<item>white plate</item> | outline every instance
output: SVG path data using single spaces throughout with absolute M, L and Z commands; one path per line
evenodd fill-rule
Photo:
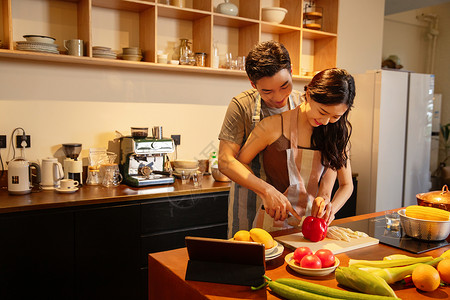
M 265 250 L 265 255 L 267 256 L 273 253 L 276 249 L 278 245 L 277 241 L 276 240 L 272 241 L 274 242 L 273 247 Z
M 336 256 L 335 259 L 335 265 L 331 267 L 318 269 L 304 268 L 303 268 L 296 264 L 294 259 L 292 258 L 294 253 L 290 253 L 285 256 L 285 260 L 289 267 L 298 273 L 303 275 L 312 276 L 322 276 L 327 275 L 335 271 L 335 269 L 339 266 L 340 262 L 338 258 Z
M 270 254 L 265 256 L 265 260 L 267 261 L 272 260 L 282 255 L 282 254 L 284 250 L 284 246 L 280 243 L 279 242 L 276 248 L 275 246 L 275 250 Z
M 61 193 L 73 193 L 77 191 L 78 191 L 79 188 L 75 187 L 74 189 L 64 189 L 56 188 L 55 190 Z

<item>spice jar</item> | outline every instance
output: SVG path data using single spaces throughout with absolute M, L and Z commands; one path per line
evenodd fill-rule
M 196 53 L 195 54 L 195 66 L 204 67 L 206 66 L 206 53 L 202 52 L 198 52 Z

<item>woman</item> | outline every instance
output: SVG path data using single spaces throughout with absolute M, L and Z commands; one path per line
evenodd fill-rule
M 259 152 L 263 152 L 263 161 L 268 183 L 287 196 L 290 203 L 300 215 L 310 215 L 323 218 L 329 223 L 333 220 L 336 213 L 345 203 L 352 193 L 353 188 L 350 164 L 348 158 L 348 144 L 351 132 L 351 125 L 348 120 L 348 114 L 352 106 L 355 95 L 354 78 L 342 69 L 333 68 L 325 70 L 317 74 L 305 88 L 304 101 L 296 109 L 263 119 L 252 132 L 237 158 L 244 164 L 249 164 Z M 272 201 L 264 201 L 263 206 L 255 218 L 254 227 L 261 227 L 269 231 L 297 224 L 293 218 L 288 218 L 286 207 L 290 205 L 279 198 Z M 336 176 L 336 171 L 340 186 L 331 202 L 327 192 L 334 183 Z M 248 174 L 249 182 L 254 182 L 251 177 L 255 175 Z M 259 189 L 255 185 L 249 189 Z

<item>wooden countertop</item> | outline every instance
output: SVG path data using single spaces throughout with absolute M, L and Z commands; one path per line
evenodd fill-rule
M 186 247 L 168 251 L 150 254 L 148 255 L 149 285 L 149 299 L 217 299 L 282 299 L 266 289 L 252 292 L 249 286 L 241 286 L 184 280 L 188 259 Z M 348 266 L 349 259 L 360 259 L 377 260 L 391 254 L 404 254 L 412 256 L 425 256 L 430 255 L 437 257 L 450 248 L 450 246 L 444 247 L 417 255 L 382 244 L 375 245 L 335 255 L 339 258 L 342 266 Z M 319 284 L 333 288 L 344 289 L 337 284 L 334 273 L 321 277 L 311 277 L 300 275 L 289 268 L 284 260 L 285 255 L 293 251 L 285 247 L 283 255 L 273 260 L 266 262 L 266 274 L 270 279 L 287 278 L 296 278 Z M 422 292 L 413 287 L 405 287 L 397 283 L 392 286 L 398 297 L 405 299 L 427 298 L 432 299 L 448 299 L 450 295 L 450 286 L 441 287 L 433 292 Z M 336 225 L 383 215 L 383 212 L 369 214 L 335 220 L 332 225 Z M 298 231 L 296 228 L 272 233 L 273 237 L 292 233 Z
M 230 186 L 230 182 L 218 182 L 213 179 L 211 175 L 204 176 L 202 187 L 198 188 L 194 187 L 192 180 L 187 184 L 183 185 L 180 180 L 176 179 L 174 184 L 135 188 L 124 185 L 109 188 L 101 186 L 93 186 L 83 185 L 77 192 L 69 194 L 60 193 L 54 190 L 43 190 L 39 192 L 35 192 L 25 195 L 9 195 L 7 188 L 6 173 L 0 181 L 0 213 L 4 213 L 66 207 L 107 203 L 138 200 L 185 195 L 229 191 Z

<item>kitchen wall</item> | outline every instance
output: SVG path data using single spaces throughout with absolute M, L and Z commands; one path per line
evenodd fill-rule
M 41 62 L 0 58 L 0 134 L 7 134 L 8 148 L 0 150 L 4 161 L 12 159 L 12 151 L 9 147 L 11 132 L 17 127 L 23 127 L 31 137 L 32 147 L 26 150 L 25 155 L 30 161 L 49 156 L 63 157 L 60 147 L 62 143 L 78 142 L 83 144 L 82 156 L 86 157 L 89 148 L 114 146 L 115 130 L 128 135 L 130 126 L 149 126 L 160 125 L 164 127 L 164 135 L 181 134 L 181 144 L 177 151 L 178 157 L 188 159 L 205 157 L 210 151 L 218 149 L 217 136 L 228 104 L 232 96 L 251 87 L 246 76 L 239 77 L 219 75 L 128 69 Z M 339 8 L 338 43 L 338 67 L 345 68 L 354 73 L 377 68 L 380 64 L 383 24 L 384 0 L 341 0 Z M 295 80 L 295 88 L 301 90 L 306 82 Z M 43 24 L 35 23 L 37 29 Z
M 450 3 L 447 3 L 404 12 L 390 15 L 385 17 L 385 23 L 383 43 L 383 59 L 392 54 L 399 56 L 404 69 L 416 72 L 423 73 L 427 73 L 427 60 L 429 56 L 429 40 L 427 36 L 428 28 L 428 23 L 418 20 L 416 16 L 424 14 L 432 14 L 438 17 L 438 32 L 436 46 L 434 70 L 435 78 L 435 93 L 442 93 L 441 124 L 446 124 L 450 122 L 450 84 L 450 74 L 449 70 L 450 62 L 450 57 L 448 49 L 450 49 L 450 32 L 446 29 L 450 28 Z M 446 158 L 442 150 L 440 154 L 441 159 Z

